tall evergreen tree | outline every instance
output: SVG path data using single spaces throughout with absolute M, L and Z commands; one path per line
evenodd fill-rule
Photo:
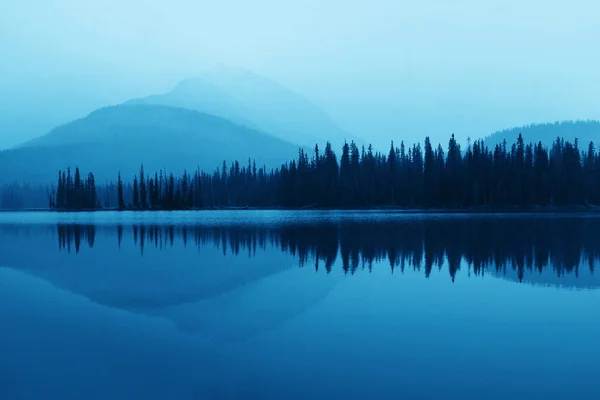
M 151 180 L 144 178 L 150 208 L 171 210 L 188 208 L 245 206 L 264 207 L 372 207 L 394 205 L 404 207 L 440 207 L 459 208 L 485 206 L 509 207 L 589 205 L 600 205 L 600 157 L 593 143 L 587 144 L 585 151 L 580 151 L 578 141 L 571 142 L 558 138 L 548 150 L 540 143 L 533 145 L 520 136 L 509 146 L 505 141 L 490 151 L 482 140 L 469 142 L 465 151 L 461 150 L 456 138 L 451 136 L 446 155 L 441 145 L 434 147 L 428 137 L 422 144 L 391 146 L 388 153 L 375 152 L 371 146 L 360 151 L 354 142 L 344 144 L 339 162 L 329 142 L 322 154 L 317 145 L 312 158 L 300 148 L 297 158 L 274 169 L 260 168 L 251 159 L 243 164 L 234 161 L 209 173 L 197 169 L 192 177 L 187 171 L 178 177 L 158 171 Z M 56 189 L 44 191 L 43 201 L 55 209 L 83 209 L 98 207 L 96 182 L 91 172 L 83 182 L 77 167 L 74 178 L 69 168 L 59 171 Z M 119 173 L 118 185 L 110 184 L 101 189 L 112 199 L 116 198 L 119 209 L 125 209 L 124 195 L 133 199 L 134 208 L 142 209 L 140 194 L 141 184 L 136 175 L 132 183 L 123 184 Z M 16 204 L 18 194 L 0 189 L 0 202 Z
M 73 197 L 71 207 L 75 209 L 78 209 L 82 207 L 82 194 L 83 190 L 80 172 L 78 167 L 76 167 L 75 172 L 73 190 Z
M 155 181 L 151 177 L 148 182 L 149 201 L 149 205 L 150 209 L 154 209 L 156 208 L 155 195 L 154 183 Z
M 140 169 L 139 193 L 140 199 L 140 208 L 146 210 L 148 207 L 147 188 L 146 183 L 143 164 L 141 164 Z
M 123 211 L 126 207 L 124 198 L 123 185 L 120 172 L 119 171 L 118 178 L 118 184 L 117 182 L 118 188 L 118 209 Z
M 389 173 L 390 191 L 390 204 L 395 206 L 395 194 L 397 183 L 397 167 L 398 167 L 396 159 L 396 149 L 392 140 L 388 156 Z
M 99 208 L 98 207 L 97 192 L 94 175 L 90 172 L 88 175 L 87 184 L 86 208 L 93 209 Z
M 134 209 L 138 209 L 140 208 L 139 189 L 137 177 L 137 174 L 134 178 L 133 183 L 133 205 Z

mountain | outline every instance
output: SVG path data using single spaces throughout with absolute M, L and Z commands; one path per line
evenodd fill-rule
M 325 111 L 302 96 L 270 79 L 245 70 L 223 67 L 209 70 L 197 77 L 181 81 L 169 93 L 131 100 L 125 104 L 156 104 L 186 108 L 219 116 L 250 127 L 256 128 L 295 144 L 303 145 L 313 148 L 316 143 L 323 145 L 325 141 L 330 141 L 336 150 L 340 149 L 344 142 L 353 140 L 359 144 L 365 144 L 362 140 L 343 130 L 329 117 Z
M 249 157 L 255 159 L 258 166 L 264 165 L 275 167 L 297 156 L 298 150 L 297 146 L 256 130 L 219 117 L 190 110 L 158 105 L 117 105 L 96 110 L 86 117 L 56 128 L 46 135 L 28 142 L 16 148 L 0 152 L 0 170 L 11 172 L 1 176 L 0 183 L 15 179 L 47 184 L 55 180 L 58 169 L 79 166 L 83 173 L 93 171 L 98 181 L 115 180 L 119 169 L 126 179 L 132 177 L 143 162 L 147 171 L 152 172 L 161 168 L 180 175 L 184 169 L 195 170 L 197 166 L 206 171 L 212 171 L 226 160 L 230 163 L 237 159 L 245 166 Z
M 221 90 L 213 84 L 197 79 L 189 79 L 181 82 L 167 94 L 153 95 L 138 99 L 132 99 L 123 104 L 130 105 L 161 105 L 187 109 L 201 112 L 225 118 L 237 123 L 251 127 L 257 128 L 250 120 L 242 116 L 249 113 L 241 102 Z
M 568 121 L 540 124 L 533 124 L 525 126 L 508 129 L 496 132 L 484 139 L 486 144 L 491 148 L 501 143 L 506 140 L 509 145 L 515 142 L 518 137 L 519 133 L 522 133 L 525 143 L 537 143 L 541 141 L 543 145 L 549 148 L 558 136 L 572 142 L 577 138 L 581 149 L 587 148 L 587 145 L 592 141 L 598 144 L 600 141 L 600 121 L 589 120 L 587 121 Z

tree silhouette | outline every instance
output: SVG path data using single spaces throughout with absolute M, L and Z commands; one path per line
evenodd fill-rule
M 134 246 L 139 246 L 141 256 L 151 247 L 161 250 L 171 247 L 178 241 L 186 246 L 191 240 L 197 248 L 211 244 L 220 247 L 224 254 L 238 255 L 244 253 L 251 257 L 258 251 L 281 251 L 297 257 L 299 266 L 304 267 L 312 263 L 318 272 L 330 273 L 335 267 L 349 275 L 356 274 L 362 269 L 369 271 L 375 266 L 389 268 L 392 273 L 401 274 L 410 269 L 421 273 L 427 278 L 440 271 L 452 281 L 463 279 L 467 273 L 477 275 L 491 274 L 519 281 L 543 284 L 549 279 L 560 283 L 563 276 L 570 275 L 576 277 L 586 268 L 592 273 L 600 259 L 600 245 L 594 234 L 600 227 L 600 219 L 572 218 L 468 218 L 450 217 L 425 219 L 415 223 L 414 219 L 356 220 L 341 221 L 329 220 L 313 220 L 309 222 L 280 221 L 276 223 L 252 225 L 245 224 L 201 225 L 154 225 L 134 224 L 128 228 L 118 225 L 116 231 L 115 246 L 119 247 L 133 244 L 122 240 L 124 229 L 132 229 Z M 59 250 L 80 252 L 85 245 L 93 248 L 97 229 L 106 229 L 115 234 L 114 227 L 97 228 L 92 225 L 57 224 Z
M 140 175 L 139 188 L 140 203 L 139 205 L 142 210 L 148 209 L 147 188 L 147 184 L 145 180 L 144 170 L 143 163 L 140 167 Z
M 274 169 L 259 167 L 250 158 L 246 163 L 224 161 L 221 167 L 209 173 L 198 169 L 192 175 L 185 171 L 179 176 L 160 170 L 149 176 L 142 166 L 132 182 L 107 183 L 99 189 L 91 173 L 84 181 L 77 166 L 73 177 L 70 167 L 59 172 L 57 186 L 45 189 L 41 197 L 45 203 L 56 209 L 94 209 L 99 207 L 98 194 L 101 190 L 112 199 L 108 202 L 121 209 L 126 209 L 125 197 L 132 199 L 134 209 L 176 210 L 209 207 L 366 208 L 393 206 L 405 208 L 461 209 L 485 207 L 491 210 L 506 209 L 524 210 L 533 207 L 555 207 L 600 205 L 600 156 L 592 142 L 582 151 L 577 140 L 572 143 L 561 138 L 556 139 L 549 150 L 541 144 L 526 143 L 521 134 L 510 147 L 505 141 L 490 150 L 482 140 L 469 142 L 464 152 L 452 134 L 446 152 L 441 145 L 433 146 L 429 138 L 425 138 L 423 147 L 419 144 L 395 146 L 393 141 L 387 154 L 374 151 L 371 145 L 360 150 L 354 142 L 344 143 L 339 162 L 330 143 L 326 143 L 324 152 L 316 145 L 312 157 L 300 148 L 297 158 Z M 19 204 L 24 196 L 15 186 L 0 191 L 2 203 Z
M 133 183 L 133 205 L 134 209 L 139 209 L 140 207 L 139 191 L 139 187 L 137 178 L 137 174 L 134 178 Z
M 122 181 L 120 172 L 119 171 L 118 178 L 118 209 L 123 211 L 126 207 L 124 199 L 123 187 L 123 183 Z

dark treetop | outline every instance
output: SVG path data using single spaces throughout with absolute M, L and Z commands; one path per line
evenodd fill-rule
M 510 147 L 505 141 L 491 149 L 481 141 L 470 143 L 464 152 L 452 134 L 446 149 L 439 145 L 434 149 L 429 139 L 425 139 L 423 147 L 419 144 L 408 147 L 402 142 L 399 147 L 392 144 L 388 154 L 374 152 L 371 146 L 359 148 L 353 142 L 344 144 L 339 160 L 328 142 L 322 152 L 317 145 L 312 156 L 300 149 L 297 159 L 271 170 L 258 166 L 249 158 L 245 164 L 235 161 L 229 165 L 224 161 L 222 167 L 210 173 L 199 170 L 176 177 L 163 171 L 146 174 L 142 167 L 131 183 L 122 182 L 120 175 L 117 184 L 108 184 L 98 191 L 91 173 L 85 181 L 78 177 L 78 168 L 73 179 L 68 171 L 59 173 L 58 189 L 51 192 L 50 201 L 52 207 L 58 209 L 99 208 L 103 197 L 105 207 L 142 210 L 171 210 L 213 207 L 362 208 L 384 207 L 461 209 L 485 206 L 492 207 L 516 207 L 583 206 L 600 204 L 600 158 L 592 142 L 581 150 L 576 139 L 573 144 L 558 137 L 549 150 L 541 144 L 526 144 L 521 134 Z
M 458 270 L 466 267 L 476 275 L 488 273 L 513 276 L 515 280 L 522 281 L 526 272 L 553 271 L 547 277 L 561 277 L 566 274 L 579 275 L 587 269 L 592 275 L 600 257 L 600 245 L 594 234 L 600 227 L 600 218 L 566 217 L 562 218 L 492 217 L 442 217 L 371 220 L 346 220 L 342 222 L 316 220 L 305 222 L 283 220 L 278 224 L 254 225 L 175 225 L 141 224 L 108 226 L 56 224 L 59 250 L 78 253 L 84 244 L 93 249 L 97 233 L 115 237 L 113 250 L 120 249 L 123 240 L 133 241 L 142 256 L 146 247 L 165 249 L 173 247 L 176 240 L 192 248 L 200 248 L 211 243 L 220 248 L 224 255 L 244 253 L 251 257 L 261 250 L 279 251 L 297 256 L 301 267 L 307 266 L 329 273 L 340 258 L 344 273 L 353 273 L 360 269 L 370 270 L 378 263 L 388 264 L 393 274 L 396 269 L 402 273 L 406 267 L 421 270 L 427 278 L 434 269 L 442 270 L 444 263 L 453 282 Z M 534 274 L 528 279 L 542 283 L 542 277 Z M 578 283 L 582 288 L 586 283 L 582 280 Z M 103 252 L 111 250 L 103 247 Z

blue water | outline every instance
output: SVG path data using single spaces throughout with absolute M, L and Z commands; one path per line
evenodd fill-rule
M 219 212 L 129 213 L 0 213 L 0 399 L 132 399 L 197 399 L 248 398 L 271 399 L 339 398 L 472 399 L 596 399 L 600 395 L 597 363 L 600 358 L 599 290 L 600 218 L 591 215 L 442 215 L 354 212 L 223 211 Z

